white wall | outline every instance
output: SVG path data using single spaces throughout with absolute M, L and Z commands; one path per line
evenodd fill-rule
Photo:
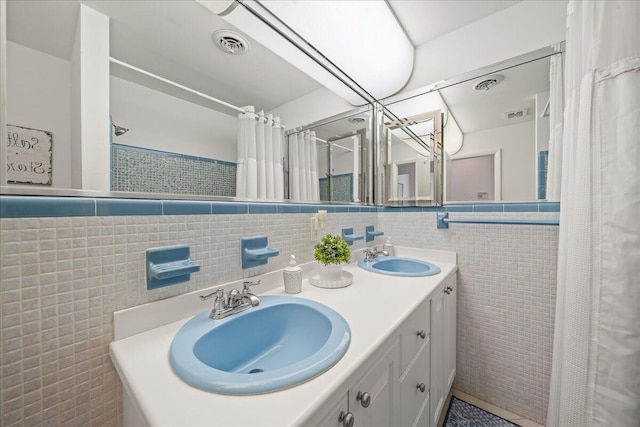
M 416 48 L 413 74 L 402 92 L 406 92 L 415 89 L 526 53 L 551 45 L 565 39 L 566 1 L 550 0 L 546 1 L 526 0 L 422 45 Z
M 234 162 L 237 160 L 236 140 L 237 136 L 237 118 L 182 100 L 152 89 L 112 76 L 111 81 L 110 110 L 113 122 L 131 130 L 127 133 L 113 138 L 114 143 Z
M 70 62 L 9 41 L 7 41 L 7 123 L 14 125 L 50 131 L 53 135 L 52 187 L 71 188 L 70 145 Z
M 286 126 L 286 130 L 312 123 L 356 108 L 326 88 L 321 88 L 295 100 L 277 107 L 272 111 L 274 115 L 281 117 L 281 122 Z
M 502 200 L 511 202 L 518 201 L 531 201 L 536 200 L 535 185 L 535 124 L 533 120 L 522 123 L 465 134 L 464 145 L 457 155 L 464 155 L 498 148 L 502 148 Z

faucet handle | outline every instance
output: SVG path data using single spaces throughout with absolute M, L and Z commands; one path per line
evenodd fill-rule
M 200 300 L 203 301 L 207 300 L 215 296 L 217 298 L 215 299 L 222 298 L 224 295 L 224 291 L 223 289 L 219 289 L 207 295 L 200 295 Z
M 261 281 L 261 279 L 260 279 L 256 281 L 247 281 L 243 282 L 243 293 L 250 293 L 250 287 L 253 286 L 260 285 Z

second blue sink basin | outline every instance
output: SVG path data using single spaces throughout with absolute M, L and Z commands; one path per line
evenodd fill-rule
M 367 262 L 363 259 L 358 262 L 359 266 L 364 269 L 370 271 L 383 274 L 399 276 L 411 277 L 428 276 L 440 273 L 440 268 L 433 264 L 428 262 L 410 258 L 394 257 L 382 257 L 371 262 Z
M 186 382 L 196 387 L 217 393 L 238 395 L 263 393 L 289 387 L 301 383 L 322 373 L 335 364 L 347 350 L 350 342 L 350 330 L 348 324 L 338 313 L 326 306 L 303 298 L 282 296 L 263 296 L 259 306 L 221 320 L 209 319 L 209 311 L 203 312 L 186 323 L 176 335 L 170 349 L 170 363 L 175 373 Z

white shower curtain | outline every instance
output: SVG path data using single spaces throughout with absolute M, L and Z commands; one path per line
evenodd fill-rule
M 265 115 L 262 111 L 255 115 L 253 106 L 242 107 L 247 112 L 239 114 L 238 121 L 238 135 L 237 146 L 238 152 L 236 174 L 236 196 L 241 198 L 280 199 L 284 198 L 283 176 L 281 155 L 282 129 L 279 118 Z
M 273 120 L 274 124 L 273 139 L 273 162 L 274 184 L 274 199 L 284 199 L 284 181 L 283 166 L 282 143 L 283 140 L 282 135 L 282 128 L 279 117 L 274 117 Z
M 563 59 L 562 55 L 553 55 L 550 60 L 550 104 L 549 108 L 550 128 L 548 163 L 546 189 L 546 200 L 555 202 L 560 201 L 561 178 L 562 164 L 562 143 L 564 104 L 563 63 Z M 562 48 L 559 44 L 553 47 L 558 51 Z
M 289 136 L 290 179 L 291 199 L 298 201 L 319 201 L 319 187 L 317 153 L 315 132 L 305 131 Z
M 640 415 L 640 27 L 640 1 L 573 1 L 568 4 L 565 89 L 566 99 L 564 131 L 556 320 L 550 397 L 547 426 L 638 426 Z

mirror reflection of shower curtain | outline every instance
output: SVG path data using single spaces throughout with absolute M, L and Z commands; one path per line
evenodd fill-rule
M 562 161 L 563 118 L 564 112 L 563 55 L 555 55 L 550 58 L 550 100 L 549 108 L 550 130 L 549 148 L 547 172 L 546 193 L 546 200 L 555 202 L 560 201 L 560 196 Z M 554 47 L 557 51 L 562 47 L 558 44 Z
M 359 134 L 353 136 L 353 182 L 352 186 L 353 190 L 353 202 L 360 202 L 359 192 L 360 184 L 360 172 L 359 168 L 360 164 L 360 160 L 359 156 L 360 150 L 361 137 Z
M 279 117 L 273 118 L 271 114 L 265 116 L 262 111 L 256 114 L 253 106 L 244 106 L 246 112 L 238 115 L 237 163 L 236 170 L 236 196 L 241 198 L 282 199 L 284 194 L 282 162 L 281 157 L 282 130 Z
M 318 168 L 317 154 L 315 132 L 305 131 L 297 134 L 293 134 L 289 136 L 290 181 L 291 199 L 298 201 L 319 201 L 319 191 Z

